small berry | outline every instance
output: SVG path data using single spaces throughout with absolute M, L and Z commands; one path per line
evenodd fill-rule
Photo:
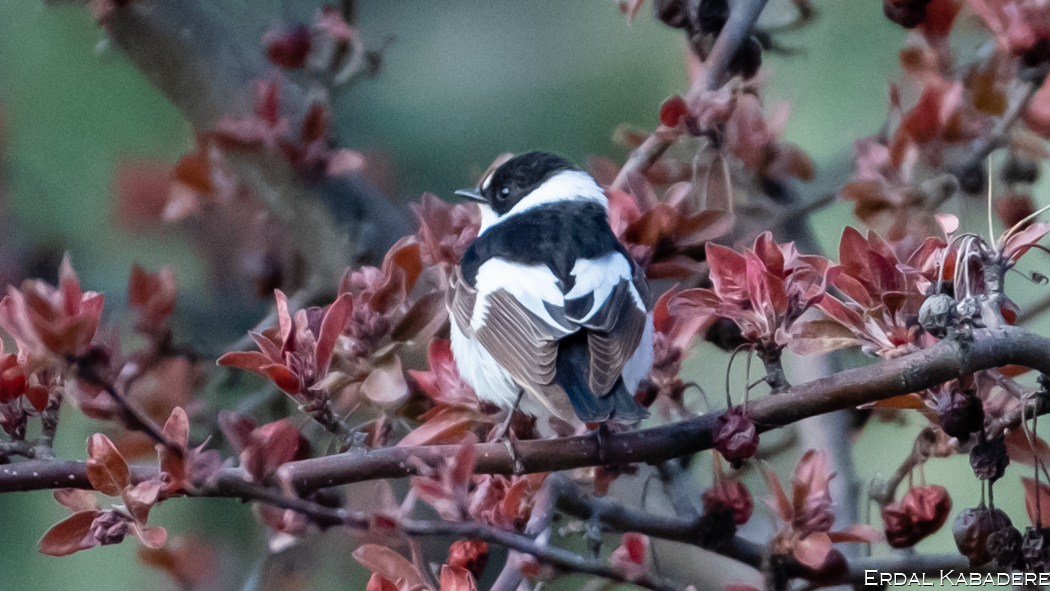
M 1009 462 L 1004 436 L 1001 435 L 990 440 L 980 442 L 971 449 L 970 456 L 970 463 L 978 479 L 995 481 L 1002 476 Z
M 988 538 L 992 533 L 1012 526 L 1010 519 L 1002 510 L 981 506 L 965 509 L 957 515 L 952 528 L 956 544 L 961 554 L 969 558 L 971 566 L 980 566 L 986 564 L 992 560 L 992 556 L 988 548 Z
M 936 409 L 940 426 L 946 434 L 963 442 L 967 441 L 971 433 L 983 428 L 984 415 L 982 401 L 977 397 L 975 392 L 964 392 L 956 388 L 951 388 L 946 394 L 942 394 L 936 401 Z
M 715 435 L 715 448 L 735 467 L 741 466 L 742 461 L 753 456 L 757 449 L 759 438 L 755 425 L 741 404 L 727 410 L 717 418 L 719 425 Z

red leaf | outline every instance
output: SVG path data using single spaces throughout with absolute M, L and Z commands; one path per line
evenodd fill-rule
M 909 111 L 902 122 L 902 128 L 906 129 L 912 139 L 918 143 L 927 143 L 936 137 L 940 129 L 940 114 L 941 104 L 944 93 L 942 89 L 932 85 L 926 87 L 920 97 L 919 101 L 913 109 Z
M 177 405 L 172 411 L 162 430 L 165 437 L 168 441 L 184 449 L 188 446 L 189 440 L 189 423 L 186 411 Z
M 246 352 L 229 352 L 224 354 L 217 360 L 217 364 L 221 366 L 242 369 L 254 372 L 262 375 L 266 375 L 262 370 L 263 367 L 273 364 L 274 360 L 259 352 L 253 351 Z
M 925 6 L 926 16 L 920 25 L 920 29 L 928 36 L 941 37 L 948 35 L 961 6 L 958 0 L 932 0 Z
M 707 243 L 706 248 L 706 259 L 710 268 L 710 278 L 713 284 L 713 290 L 723 298 L 730 297 L 742 293 L 747 271 L 747 267 L 744 256 L 726 247 L 713 243 Z
M 399 591 L 398 586 L 393 582 L 377 573 L 372 573 L 367 585 L 365 591 Z
M 469 482 L 474 473 L 476 462 L 476 450 L 474 445 L 467 444 L 462 446 L 455 458 L 450 480 L 452 485 L 465 487 Z
M 94 493 L 84 490 L 67 488 L 55 490 L 53 494 L 55 500 L 75 513 L 86 511 L 98 511 L 100 508 Z
M 49 394 L 47 389 L 42 387 L 33 387 L 26 389 L 24 394 L 26 398 L 37 412 L 41 412 L 45 410 L 49 402 Z
M 1026 109 L 1024 115 L 1025 122 L 1032 131 L 1044 137 L 1050 137 L 1050 77 L 1047 77 L 1036 92 L 1029 101 Z
M 476 419 L 473 413 L 467 411 L 444 409 L 438 413 L 404 437 L 397 445 L 397 447 L 409 447 L 442 443 L 450 443 L 458 441 L 474 426 Z
M 428 326 L 436 322 L 439 317 L 445 317 L 447 313 L 444 293 L 437 291 L 425 295 L 416 302 L 394 328 L 391 333 L 391 339 L 395 342 L 403 342 L 413 340 Z
M 404 581 L 410 589 L 419 586 L 425 586 L 421 576 L 412 563 L 390 548 L 376 544 L 364 544 L 356 549 L 352 555 L 355 560 L 374 573 L 378 574 L 387 579 L 394 581 Z
M 673 95 L 665 100 L 661 106 L 659 112 L 659 118 L 662 124 L 669 127 L 675 127 L 681 122 L 683 118 L 689 115 L 689 110 L 683 98 L 678 95 Z
M 235 451 L 239 454 L 247 448 L 251 443 L 251 436 L 256 427 L 255 421 L 250 418 L 228 410 L 222 410 L 219 414 L 219 424 L 220 428 Z
M 302 125 L 302 140 L 304 144 L 322 140 L 327 137 L 329 125 L 329 115 L 327 106 L 323 102 L 319 102 L 312 105 L 304 118 Z
M 395 354 L 390 361 L 373 369 L 361 386 L 361 393 L 372 402 L 382 407 L 391 408 L 399 406 L 409 396 L 409 389 L 403 373 L 400 357 Z
M 763 471 L 768 487 L 773 494 L 775 502 L 771 505 L 777 512 L 779 517 L 785 521 L 790 521 L 793 514 L 793 510 L 792 505 L 785 492 L 776 473 L 767 465 L 763 463 Z
M 157 501 L 161 489 L 165 484 L 158 480 L 150 480 L 141 482 L 135 486 L 126 488 L 123 492 L 122 497 L 126 506 L 133 517 L 141 523 L 145 523 L 148 518 L 149 511 Z
M 832 549 L 832 543 L 830 538 L 827 533 L 817 532 L 809 535 L 795 544 L 794 549 L 794 554 L 797 560 L 802 564 L 814 570 L 818 570 L 823 567 L 829 553 Z
M 301 384 L 298 376 L 285 366 L 277 363 L 261 367 L 261 373 L 267 377 L 277 385 L 280 389 L 289 394 L 296 394 L 300 392 L 301 388 Z
M 1025 504 L 1026 510 L 1032 524 L 1037 526 L 1050 524 L 1050 487 L 1041 482 L 1038 483 L 1033 479 L 1026 477 L 1022 477 L 1022 481 L 1025 491 Z
M 126 462 L 112 441 L 103 434 L 93 434 L 88 441 L 87 475 L 94 489 L 110 496 L 119 496 L 125 487 L 130 484 L 130 472 Z
M 469 571 L 462 567 L 457 566 L 443 565 L 441 569 L 440 580 L 440 591 L 477 591 L 476 583 L 473 576 Z
M 244 466 L 256 481 L 262 481 L 275 472 L 281 465 L 295 459 L 300 450 L 300 433 L 293 424 L 286 419 L 282 419 L 259 427 L 252 432 L 250 446 L 241 455 Z
M 199 193 L 205 195 L 211 194 L 213 187 L 211 165 L 206 153 L 199 151 L 183 156 L 176 165 L 173 174 L 174 180 Z
M 78 551 L 93 547 L 98 544 L 96 540 L 88 536 L 92 523 L 103 512 L 96 510 L 79 511 L 55 525 L 46 532 L 39 542 L 38 547 L 40 552 L 44 554 L 57 557 L 70 555 Z
M 327 309 L 317 336 L 316 353 L 316 363 L 318 371 L 326 372 L 332 351 L 338 338 L 343 331 L 353 312 L 353 297 L 349 294 L 342 294 Z
M 167 539 L 167 532 L 165 528 L 157 526 L 155 527 L 144 527 L 136 522 L 132 522 L 128 525 L 135 535 L 147 548 L 154 549 L 162 547 L 165 543 Z
M 273 64 L 286 69 L 298 69 L 303 67 L 311 48 L 310 29 L 305 25 L 300 23 L 288 28 L 280 28 L 267 33 L 263 40 L 266 45 L 266 56 Z

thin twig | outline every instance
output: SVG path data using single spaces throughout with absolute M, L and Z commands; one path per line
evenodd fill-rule
M 704 62 L 704 74 L 695 80 L 687 95 L 687 103 L 704 92 L 722 87 L 728 79 L 727 69 L 737 51 L 751 33 L 768 0 L 740 0 L 733 4 L 732 11 Z M 610 186 L 614 189 L 622 189 L 632 174 L 642 174 L 657 162 L 660 158 L 681 134 L 676 128 L 660 125 L 647 139 L 632 152 Z
M 1039 85 L 1032 82 L 1027 82 L 1017 88 L 1012 101 L 991 131 L 981 137 L 976 143 L 973 152 L 968 160 L 953 171 L 957 176 L 962 174 L 974 167 L 980 165 L 993 151 L 1002 146 L 1009 132 L 1013 125 L 1024 111 L 1029 101 L 1038 89 Z
M 613 568 L 596 561 L 589 560 L 563 549 L 541 544 L 524 535 L 509 532 L 478 522 L 426 521 L 407 519 L 396 519 L 397 529 L 410 537 L 450 536 L 461 539 L 483 540 L 535 557 L 538 562 L 574 573 L 591 575 L 656 591 L 679 591 L 677 587 L 653 577 L 647 576 L 632 580 Z M 262 502 L 302 514 L 321 527 L 344 526 L 367 530 L 371 525 L 367 515 L 341 508 L 331 508 L 303 499 L 285 496 L 273 489 L 246 481 L 234 475 L 224 475 L 217 480 L 215 484 L 202 491 L 199 496 L 220 497 L 234 497 Z

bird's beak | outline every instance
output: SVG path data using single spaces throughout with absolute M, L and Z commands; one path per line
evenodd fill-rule
M 454 194 L 460 196 L 464 197 L 472 201 L 482 203 L 487 203 L 487 201 L 481 194 L 477 189 L 463 189 L 454 191 Z

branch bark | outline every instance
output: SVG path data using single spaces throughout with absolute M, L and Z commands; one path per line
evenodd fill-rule
M 1024 365 L 1044 373 L 1050 370 L 1050 340 L 1013 327 L 976 330 L 972 342 L 942 341 L 927 349 L 872 365 L 843 371 L 828 377 L 790 388 L 787 392 L 749 403 L 748 410 L 760 431 L 768 431 L 811 417 L 933 387 L 964 374 L 1010 364 Z M 611 434 L 605 440 L 605 448 L 600 455 L 597 436 L 583 436 L 546 440 L 524 441 L 515 444 L 518 459 L 526 472 L 556 471 L 603 464 L 654 463 L 710 449 L 718 423 L 716 414 L 708 414 L 672 424 L 638 431 Z M 460 448 L 456 444 L 412 448 L 388 448 L 360 451 L 291 463 L 282 467 L 280 476 L 301 491 L 378 478 L 396 478 L 414 475 L 419 461 L 433 466 L 453 457 Z M 514 474 L 514 460 L 503 443 L 477 444 L 477 473 Z
M 264 59 L 260 43 L 241 43 L 229 23 L 223 22 L 223 15 L 207 13 L 201 3 L 195 0 L 144 0 L 113 10 L 105 25 L 113 43 L 125 53 L 148 80 L 170 100 L 197 130 L 211 129 L 223 116 L 238 117 L 252 113 L 254 80 L 279 77 L 282 113 L 296 130 L 312 103 L 301 88 L 277 73 Z M 412 230 L 407 215 L 361 175 L 325 179 L 318 183 L 309 183 L 293 175 L 291 182 L 297 190 L 288 192 L 286 183 L 274 180 L 275 169 L 271 164 L 255 159 L 245 159 L 237 165 L 237 171 L 257 184 L 264 183 L 273 190 L 259 192 L 296 235 L 315 247 L 308 250 L 319 257 L 345 243 L 345 235 L 354 236 L 356 253 L 341 253 L 347 262 L 377 263 L 396 240 Z
M 1013 327 L 975 330 L 972 341 L 944 340 L 925 350 L 844 372 L 793 387 L 785 393 L 750 402 L 747 410 L 762 433 L 810 417 L 927 389 L 968 373 L 1015 363 L 1050 375 L 1050 339 Z M 712 413 L 665 426 L 604 436 L 604 450 L 599 454 L 599 438 L 593 435 L 516 442 L 517 460 L 527 473 L 557 471 L 604 464 L 655 463 L 711 449 L 718 422 L 717 415 Z M 459 444 L 415 447 L 393 447 L 351 452 L 287 463 L 278 472 L 279 478 L 303 494 L 326 487 L 382 478 L 401 478 L 417 474 L 420 464 L 439 465 L 457 455 Z M 28 461 L 0 468 L 0 493 L 67 487 L 89 488 L 83 462 Z M 476 444 L 477 474 L 514 474 L 516 462 L 503 443 Z M 135 477 L 148 478 L 153 472 L 149 468 L 135 468 Z

